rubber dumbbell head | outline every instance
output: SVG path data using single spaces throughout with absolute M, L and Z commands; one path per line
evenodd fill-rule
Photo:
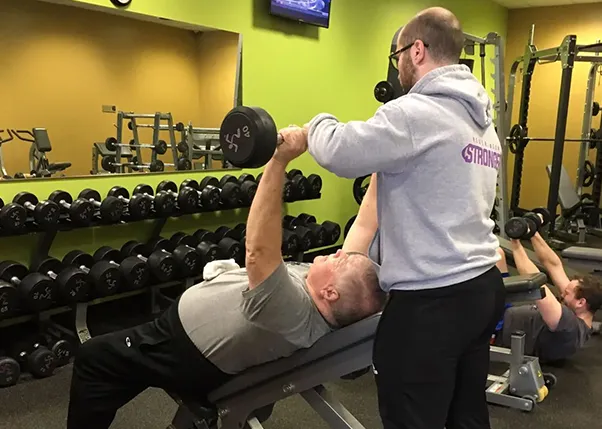
M 548 209 L 544 207 L 540 207 L 533 210 L 533 213 L 540 215 L 541 215 L 542 219 L 542 226 L 546 226 L 547 225 L 552 221 L 552 217 L 549 210 Z
M 152 187 L 147 184 L 139 184 L 134 189 L 133 194 L 136 195 L 141 194 L 147 196 L 151 200 L 154 211 L 160 216 L 169 216 L 175 211 L 176 205 L 175 197 L 169 193 L 164 191 L 158 192 L 156 196 Z
M 19 305 L 19 294 L 17 288 L 13 284 L 4 281 L 0 281 L 0 319 L 11 317 L 13 315 L 14 315 Z
M 175 197 L 180 210 L 187 213 L 192 213 L 197 211 L 200 203 L 198 193 L 193 189 L 187 187 L 181 188 L 179 194 L 177 185 L 172 181 L 165 180 L 159 183 L 157 187 L 157 192 L 163 191 L 169 193 Z
M 340 225 L 334 222 L 328 221 L 324 221 L 321 225 L 326 231 L 326 240 L 325 245 L 331 245 L 336 243 L 340 239 L 341 233 L 341 229 Z
M 219 187 L 222 188 L 228 183 L 238 184 L 239 182 L 234 175 L 227 174 L 223 176 L 222 176 L 219 182 Z
M 529 231 L 529 225 L 526 218 L 519 217 L 513 217 L 508 220 L 504 226 L 504 230 L 507 236 L 512 239 L 522 239 Z
M 14 359 L 10 357 L 4 356 L 0 356 L 0 387 L 9 387 L 17 384 L 19 380 L 21 373 L 20 366 L 18 362 Z
M 72 344 L 68 341 L 63 339 L 59 339 L 48 346 L 54 355 L 56 360 L 56 367 L 62 367 L 70 363 L 70 361 L 74 353 L 74 348 Z
M 256 182 L 249 180 L 243 182 L 240 186 L 241 201 L 243 206 L 250 206 L 254 199 L 258 188 L 258 184 Z
M 179 270 L 179 277 L 182 278 L 194 276 L 199 274 L 199 271 L 202 266 L 203 259 L 200 254 L 195 248 L 185 245 L 179 245 L 174 250 L 172 254 L 177 263 Z
M 115 186 L 109 190 L 108 196 L 113 196 L 121 199 L 128 206 L 128 213 L 133 220 L 139 220 L 148 218 L 152 209 L 152 200 L 148 195 L 142 194 L 138 194 L 134 195 L 130 198 L 129 192 L 124 188 L 120 186 Z
M 195 248 L 200 242 L 193 236 L 187 234 L 183 232 L 177 232 L 169 239 L 171 248 L 174 249 L 180 245 L 186 245 Z
M 297 199 L 301 200 L 309 198 L 311 186 L 307 178 L 302 175 L 296 175 L 290 179 L 292 183 L 293 191 Z
M 282 235 L 282 251 L 283 255 L 291 256 L 295 254 L 299 251 L 300 245 L 300 240 L 297 234 L 293 231 L 288 229 L 284 229 Z
M 95 261 L 108 261 L 118 268 L 122 279 L 124 279 L 126 285 L 130 290 L 143 288 L 147 285 L 150 279 L 150 273 L 148 268 L 146 262 L 135 256 L 128 256 L 122 259 L 122 254 L 120 251 L 109 246 L 104 246 L 98 249 L 97 249 L 93 256 Z
M 292 180 L 294 177 L 299 176 L 303 176 L 303 172 L 301 170 L 297 169 L 290 169 L 286 174 L 287 177 Z
M 199 242 L 199 243 L 203 242 L 216 244 L 218 243 L 218 239 L 215 233 L 204 229 L 198 229 L 193 235 Z
M 542 219 L 539 215 L 532 212 L 527 212 L 522 216 L 526 219 L 530 219 L 535 225 L 535 229 L 538 230 L 540 229 L 543 223 Z
M 308 182 L 310 186 L 309 188 L 310 192 L 309 193 L 309 197 L 313 198 L 317 198 L 320 194 L 322 189 L 322 178 L 318 175 L 314 174 L 310 174 L 307 178 Z
M 34 344 L 33 349 L 26 357 L 26 366 L 30 373 L 36 378 L 46 378 L 53 375 L 57 365 L 57 361 L 55 355 L 46 347 L 40 344 Z
M 247 173 L 243 173 L 239 176 L 238 181 L 238 182 L 241 186 L 244 182 L 249 181 L 257 183 L 254 176 L 251 174 Z
M 27 210 L 21 205 L 14 203 L 10 203 L 5 205 L 3 203 L 0 212 L 0 225 L 3 230 L 14 233 L 20 233 L 25 230 L 27 217 Z
M 68 253 L 63 259 L 64 264 L 78 267 L 88 274 L 88 280 L 91 285 L 92 294 L 99 297 L 109 296 L 117 292 L 121 285 L 121 281 L 119 265 L 108 261 L 100 260 L 95 262 L 94 258 L 90 255 L 79 250 L 75 250 Z
M 225 256 L 221 249 L 217 244 L 211 243 L 202 240 L 196 248 L 197 252 L 201 255 L 202 261 L 202 265 L 205 265 L 216 260 L 224 259 Z

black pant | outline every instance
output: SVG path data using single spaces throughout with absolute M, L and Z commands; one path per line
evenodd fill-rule
M 230 377 L 204 358 L 188 337 L 181 324 L 178 314 L 176 301 L 164 314 L 154 321 L 132 328 L 96 337 L 83 344 L 79 350 L 75 360 L 71 387 L 67 429 L 104 429 L 109 428 L 117 410 L 143 391 L 149 387 L 158 387 L 177 394 L 183 398 L 204 398 L 208 393 L 226 381 Z
M 375 341 L 373 361 L 376 377 L 380 414 L 385 429 L 482 429 L 490 427 L 485 389 L 489 365 L 489 340 L 503 312 L 505 301 L 505 290 L 502 278 L 496 267 L 486 273 L 470 281 L 443 288 L 419 291 L 392 291 L 389 301 L 381 317 Z

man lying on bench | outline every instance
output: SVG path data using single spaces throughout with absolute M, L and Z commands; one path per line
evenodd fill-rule
M 174 393 L 181 398 L 199 398 L 220 386 L 244 369 L 291 355 L 295 350 L 312 346 L 323 335 L 382 310 L 387 295 L 380 289 L 376 269 L 366 255 L 375 230 L 374 224 L 363 228 L 362 213 L 375 207 L 361 206 L 356 223 L 346 238 L 344 248 L 333 255 L 316 257 L 313 264 L 284 263 L 281 254 L 282 230 L 282 195 L 286 165 L 306 150 L 301 143 L 287 141 L 280 146 L 266 167 L 248 216 L 246 238 L 246 269 L 235 269 L 188 289 L 175 304 L 153 322 L 93 338 L 81 346 L 74 363 L 68 415 L 68 429 L 105 429 L 110 426 L 118 409 L 149 387 L 157 387 Z
M 594 314 L 602 305 L 602 283 L 594 276 L 575 276 L 569 279 L 557 254 L 551 249 L 537 232 L 531 239 L 532 244 L 537 257 L 548 273 L 548 276 L 561 293 L 560 302 L 546 286 L 546 295 L 543 299 L 536 301 L 536 305 L 524 305 L 512 307 L 506 310 L 503 321 L 503 326 L 496 339 L 498 345 L 509 346 L 512 332 L 519 330 L 526 333 L 525 354 L 539 357 L 542 362 L 560 361 L 572 356 L 583 347 L 591 335 Z M 512 240 L 512 252 L 514 261 L 519 274 L 529 274 L 539 272 L 538 268 L 533 264 L 519 240 Z M 497 264 L 503 275 L 508 273 L 504 251 L 499 249 L 502 259 Z

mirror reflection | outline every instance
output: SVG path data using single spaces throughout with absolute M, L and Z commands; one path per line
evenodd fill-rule
M 7 179 L 157 172 L 162 171 L 221 169 L 232 167 L 224 160 L 219 147 L 219 126 L 226 113 L 235 105 L 238 94 L 241 44 L 239 34 L 213 29 L 202 28 L 130 14 L 122 15 L 35 0 L 8 0 L 0 3 L 0 33 L 3 43 L 5 61 L 0 69 L 0 174 Z

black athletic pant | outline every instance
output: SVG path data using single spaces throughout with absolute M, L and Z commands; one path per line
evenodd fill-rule
M 79 350 L 75 360 L 71 387 L 67 429 L 104 429 L 109 428 L 117 410 L 143 391 L 149 387 L 158 387 L 177 394 L 183 398 L 198 398 L 203 399 L 205 395 L 226 381 L 230 377 L 205 359 L 186 334 L 179 319 L 176 302 L 164 314 L 154 321 L 132 328 L 96 337 L 83 344 Z
M 505 290 L 499 270 L 494 268 L 472 280 L 452 286 L 437 289 L 417 291 L 392 291 L 389 301 L 381 317 L 375 341 L 373 361 L 376 377 L 380 414 L 385 429 L 490 429 L 485 389 L 489 365 L 489 341 L 497 323 L 503 314 L 505 302 Z

